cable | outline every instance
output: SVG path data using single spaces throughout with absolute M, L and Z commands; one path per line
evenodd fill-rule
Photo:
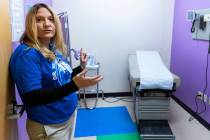
M 199 109 L 198 104 L 197 98 L 198 99 L 199 96 L 200 98 L 200 95 L 196 95 L 195 98 L 196 109 L 195 113 L 199 115 L 204 114 L 202 113 L 206 112 L 206 107 L 207 109 L 204 99 L 204 95 L 206 92 L 208 85 L 208 65 L 209 61 L 210 47 L 210 33 L 209 36 L 209 46 L 207 56 L 206 64 L 205 77 L 205 86 L 203 91 L 202 92 L 203 94 L 202 98 L 202 102 L 204 106 L 204 110 L 203 110 L 199 112 L 198 113 Z M 194 119 L 192 115 L 188 120 L 188 121 L 192 121 Z
M 113 97 L 107 97 L 105 98 L 104 96 L 104 101 L 110 103 L 114 103 L 119 101 L 130 102 L 136 102 L 136 100 L 130 100 L 129 98 L 125 98 Z M 132 92 L 132 83 L 129 81 L 129 86 L 131 94 Z M 112 101 L 106 100 L 109 98 L 113 98 L 116 100 Z M 129 76 L 128 75 L 128 80 L 129 80 Z
M 191 33 L 194 33 L 195 31 L 196 26 L 195 28 L 196 21 L 198 20 L 199 15 L 195 13 L 195 17 L 192 23 L 191 29 Z
M 196 19 L 194 19 L 192 23 L 191 32 L 192 33 L 196 32 L 195 31 L 195 25 Z
M 111 97 L 104 97 L 104 101 L 110 103 L 114 103 L 119 101 L 130 102 L 134 102 L 134 100 L 129 100 L 129 98 L 125 98 Z M 114 98 L 116 100 L 112 101 L 106 100 L 109 98 Z
M 210 45 L 210 33 L 209 35 L 209 46 L 207 55 L 207 59 L 206 64 L 207 62 L 206 66 L 205 77 L 205 87 L 203 91 L 203 94 L 207 93 L 206 92 L 208 85 L 208 63 L 209 59 Z M 204 99 L 204 95 L 203 95 L 202 99 L 204 106 L 205 107 L 204 110 L 198 113 L 199 115 L 205 112 L 206 110 L 206 105 Z
M 110 103 L 114 103 L 119 101 L 130 102 L 136 102 L 136 100 L 129 100 L 129 98 L 125 98 L 113 97 L 106 97 L 107 98 L 106 100 L 105 98 L 104 96 L 104 100 L 106 102 Z M 133 92 L 132 89 L 132 83 L 129 81 L 130 93 L 131 92 L 132 93 Z M 111 101 L 107 100 L 108 99 L 109 98 L 114 98 L 117 100 Z M 129 76 L 128 75 L 128 80 L 129 80 Z

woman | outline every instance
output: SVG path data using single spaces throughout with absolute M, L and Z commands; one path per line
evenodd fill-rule
M 65 57 L 66 51 L 65 45 L 63 41 L 62 33 L 60 23 L 58 18 L 48 6 L 44 4 L 36 4 L 30 9 L 26 18 L 25 31 L 20 40 L 20 44 L 12 55 L 10 62 L 10 68 L 11 72 L 21 98 L 26 108 L 28 118 L 26 127 L 30 140 L 70 140 L 74 113 L 77 105 L 77 96 L 75 92 L 79 89 L 94 85 L 103 79 L 102 76 L 98 75 L 91 77 L 84 77 L 84 75 L 87 71 L 85 67 L 87 60 L 86 54 L 81 51 L 80 54 L 80 61 L 81 65 L 72 70 L 66 61 Z

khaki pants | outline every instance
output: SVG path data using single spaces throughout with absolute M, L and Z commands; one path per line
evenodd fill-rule
M 69 120 L 61 124 L 45 125 L 43 125 L 37 122 L 33 121 L 29 119 L 27 119 L 26 127 L 29 137 L 30 140 L 70 140 L 71 138 L 73 127 L 73 125 L 75 113 L 73 113 Z

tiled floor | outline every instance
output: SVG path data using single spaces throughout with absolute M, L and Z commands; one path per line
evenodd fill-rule
M 183 108 L 178 105 L 175 101 L 171 100 L 170 104 L 169 121 L 170 126 L 173 132 L 176 137 L 176 140 L 210 140 L 210 131 L 209 131 L 204 127 L 196 120 L 194 119 L 193 121 L 189 122 L 188 120 L 190 116 Z M 97 103 L 97 107 L 120 106 L 126 106 L 128 110 L 133 121 L 136 119 L 134 119 L 133 108 L 133 103 L 131 102 L 120 101 L 112 103 L 105 102 L 105 101 L 100 98 Z M 96 137 L 82 137 L 80 138 L 72 138 L 72 140 L 96 140 Z M 93 99 L 87 99 L 87 102 L 88 106 L 93 106 L 94 104 L 95 99 L 91 98 Z M 83 107 L 84 107 L 84 105 L 83 100 L 80 100 L 80 106 Z M 112 101 L 117 100 L 114 98 L 107 98 L 106 100 Z M 127 97 L 128 99 L 126 100 L 132 100 L 131 97 Z

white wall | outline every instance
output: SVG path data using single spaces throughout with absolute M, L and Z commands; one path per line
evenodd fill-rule
M 133 53 L 137 50 L 158 50 L 161 54 L 166 65 L 169 66 L 172 35 L 172 24 L 174 5 L 174 0 L 53 0 L 53 7 L 56 12 L 62 12 L 66 11 L 69 13 L 70 25 L 71 46 L 74 48 L 82 48 L 86 51 L 95 55 L 97 59 L 101 64 L 101 73 L 104 77 L 104 79 L 99 86 L 106 92 L 125 92 L 129 91 L 128 74 L 128 54 Z

